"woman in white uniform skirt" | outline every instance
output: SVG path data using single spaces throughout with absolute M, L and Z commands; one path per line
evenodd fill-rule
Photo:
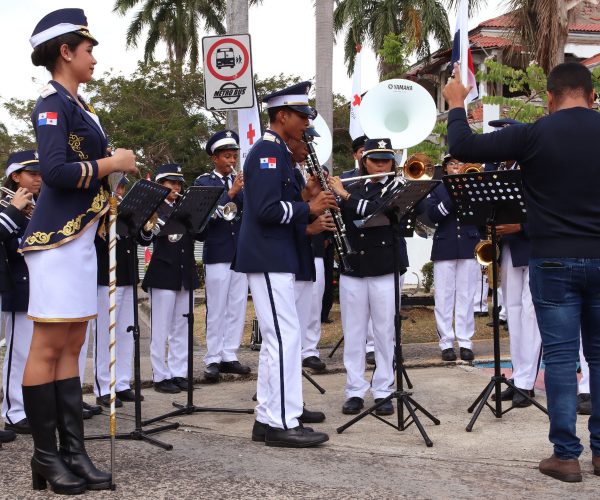
M 110 486 L 110 475 L 95 468 L 87 455 L 83 441 L 82 398 L 79 380 L 78 358 L 88 322 L 97 315 L 95 236 L 98 225 L 107 210 L 108 193 L 102 179 L 113 172 L 137 172 L 134 153 L 118 148 L 112 157 L 107 157 L 107 139 L 97 117 L 78 94 L 78 85 L 91 80 L 95 63 L 92 51 L 97 42 L 88 31 L 86 17 L 81 9 L 62 9 L 46 15 L 36 26 L 30 39 L 33 48 L 32 61 L 36 66 L 44 66 L 52 75 L 52 80 L 43 88 L 32 114 L 32 121 L 36 136 L 43 183 L 41 193 L 21 244 L 29 271 L 31 284 L 28 317 L 34 321 L 33 337 L 23 379 L 23 395 L 25 411 L 32 433 L 35 448 L 31 463 L 33 489 L 44 489 L 48 481 L 55 493 L 74 494 L 90 489 L 104 489 Z M 55 433 L 58 429 L 60 448 L 56 446 Z

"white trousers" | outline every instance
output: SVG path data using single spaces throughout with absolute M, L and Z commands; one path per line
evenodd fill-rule
M 304 347 L 308 341 L 308 329 L 312 318 L 311 318 L 313 303 L 313 294 L 315 286 L 315 283 L 311 281 L 301 281 L 295 280 L 294 285 L 294 292 L 296 309 L 301 335 L 301 359 L 305 359 L 304 352 Z
M 188 345 L 187 318 L 182 315 L 188 314 L 189 292 L 183 288 L 178 291 L 154 288 L 150 290 L 151 312 L 151 337 L 150 348 L 154 382 L 158 382 L 175 377 L 187 377 Z M 168 345 L 168 354 L 165 352 Z
M 301 331 L 296 309 L 295 296 L 294 275 L 289 273 L 248 273 L 248 280 L 257 317 L 262 336 L 262 343 L 259 360 L 257 387 L 257 396 L 256 419 L 272 427 L 286 429 L 299 426 L 298 418 L 302 413 L 303 407 L 301 371 Z
M 588 363 L 585 359 L 583 351 L 583 346 L 580 340 L 580 350 L 579 355 L 581 371 L 581 378 L 578 385 L 578 391 L 581 395 L 583 393 L 590 394 L 590 375 Z
M 246 274 L 236 272 L 230 269 L 230 263 L 205 264 L 206 300 L 207 305 L 206 316 L 206 336 L 207 352 L 204 359 L 206 365 L 214 363 L 237 361 L 237 353 L 239 349 L 245 324 L 248 289 L 248 282 Z
M 34 324 L 32 320 L 27 319 L 27 312 L 2 312 L 2 320 L 4 324 L 6 344 L 6 350 L 3 365 L 2 379 L 4 394 L 2 405 L 2 416 L 7 423 L 14 424 L 26 418 L 23 404 L 22 387 L 23 374 L 30 348 Z
M 455 337 L 460 347 L 472 349 L 472 340 L 475 325 L 474 321 L 473 300 L 476 285 L 475 278 L 475 271 L 480 267 L 475 259 L 459 259 L 455 260 L 434 261 L 434 293 L 435 305 L 434 309 L 440 349 L 444 350 L 452 347 Z
M 366 344 L 366 353 L 373 352 L 374 352 L 375 348 L 374 334 L 373 331 L 372 319 L 370 318 L 369 318 L 367 331 Z
M 343 275 L 340 278 L 340 302 L 344 340 L 344 363 L 347 373 L 345 392 L 346 399 L 353 397 L 364 398 L 369 388 L 369 383 L 365 378 L 365 347 L 369 318 L 372 319 L 375 347 L 376 370 L 373 375 L 371 390 L 374 398 L 384 398 L 393 391 L 394 381 L 393 361 L 394 357 L 394 301 L 394 274 L 387 274 L 383 276 L 360 278 Z M 400 276 L 400 288 L 403 283 L 403 276 Z
M 133 324 L 133 286 L 121 286 L 116 288 L 116 382 L 115 391 L 121 391 L 129 389 L 132 376 L 132 365 L 134 345 L 133 332 L 127 332 L 127 328 Z M 94 392 L 96 396 L 108 395 L 110 391 L 109 320 L 109 286 L 98 286 L 98 316 L 96 322 L 96 331 L 93 356 L 94 362 Z
M 302 342 L 302 351 L 301 358 L 305 359 L 313 356 L 320 357 L 318 346 L 321 335 L 321 316 L 323 295 L 325 287 L 324 264 L 323 258 L 318 257 L 314 259 L 316 274 L 316 281 L 312 283 L 311 292 L 311 305 L 309 313 L 309 318 L 306 331 L 303 331 Z
M 477 266 L 474 272 L 475 287 L 474 302 L 474 312 L 488 312 L 488 303 L 489 283 L 486 274 L 481 270 L 481 266 Z
M 501 264 L 501 287 L 503 291 L 504 304 L 508 315 L 509 338 L 514 382 L 518 388 L 530 390 L 534 387 L 539 367 L 541 351 L 541 338 L 537 322 L 529 285 L 529 266 L 516 267 L 512 266 L 510 249 L 508 245 L 504 245 Z

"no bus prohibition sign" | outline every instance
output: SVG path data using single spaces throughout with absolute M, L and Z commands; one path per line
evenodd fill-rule
M 213 45 L 210 48 L 207 54 L 206 61 L 207 68 L 212 75 L 216 78 L 223 81 L 230 81 L 238 79 L 245 73 L 248 68 L 250 59 L 247 48 L 239 41 L 233 38 L 224 38 L 219 40 Z M 233 44 L 241 51 L 242 62 L 241 69 L 230 75 L 220 73 L 218 69 L 213 66 L 213 53 L 220 47 L 227 44 Z M 225 68 L 224 66 L 221 70 Z

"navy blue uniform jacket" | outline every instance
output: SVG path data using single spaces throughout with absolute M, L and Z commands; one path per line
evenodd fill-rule
M 199 278 L 193 255 L 194 240 L 189 234 L 185 234 L 176 242 L 170 242 L 168 236 L 156 236 L 153 241 L 154 247 L 152 256 L 142 283 L 142 287 L 146 292 L 150 288 L 173 290 L 179 291 L 183 288 L 189 290 L 191 285 L 196 290 L 199 286 Z M 159 218 L 166 221 L 174 208 L 163 202 L 157 211 Z
M 237 193 L 233 199 L 229 197 L 227 188 L 226 188 L 218 202 L 219 207 L 231 202 L 237 206 L 237 216 L 231 221 L 226 221 L 221 217 L 211 218 L 207 226 L 200 236 L 204 242 L 203 249 L 203 263 L 207 264 L 224 263 L 232 262 L 237 245 L 238 238 L 241 225 L 241 216 L 243 208 L 243 190 Z M 207 186 L 224 187 L 223 180 L 213 172 L 204 174 L 198 177 L 193 184 L 196 186 Z M 232 183 L 236 177 L 232 176 Z
M 346 189 L 350 194 L 350 198 L 341 202 L 340 207 L 351 246 L 355 253 L 348 256 L 348 260 L 352 269 L 351 273 L 344 270 L 343 274 L 355 277 L 372 277 L 393 273 L 393 234 L 390 226 L 383 226 L 360 229 L 355 226 L 354 221 L 362 219 L 374 213 L 381 204 L 381 191 L 385 185 L 378 182 L 357 182 L 349 185 Z M 405 239 L 400 237 L 398 251 L 401 273 L 404 273 L 409 265 Z M 393 181 L 389 177 L 386 184 Z
M 18 252 L 20 240 L 28 224 L 28 220 L 24 213 L 11 205 L 0 213 L 0 240 L 4 244 L 0 245 L 2 262 L 0 264 L 3 270 L 2 277 L 2 311 L 26 312 L 28 308 L 29 292 L 29 278 L 28 269 L 22 254 Z
M 265 272 L 298 273 L 300 269 L 296 225 L 307 225 L 309 218 L 309 208 L 308 203 L 301 201 L 301 188 L 294 173 L 295 166 L 284 142 L 275 132 L 268 130 L 250 151 L 244 164 L 244 211 L 237 248 L 232 267 L 235 271 L 248 273 Z
M 108 209 L 107 196 L 98 177 L 98 160 L 106 157 L 107 139 L 102 128 L 82 106 L 87 106 L 81 99 L 79 105 L 59 83 L 52 81 L 43 89 L 32 113 L 32 121 L 37 140 L 40 168 L 43 184 L 36 206 L 21 245 L 22 251 L 41 250 L 56 247 L 78 237 L 83 230 L 94 222 Z
M 437 224 L 433 239 L 431 261 L 470 259 L 474 259 L 474 248 L 480 240 L 480 234 L 476 227 L 471 225 L 461 226 L 456 214 L 456 209 L 444 184 L 439 184 L 426 199 L 427 203 L 427 213 L 431 221 Z

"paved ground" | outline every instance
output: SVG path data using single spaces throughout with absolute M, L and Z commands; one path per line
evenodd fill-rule
M 183 424 L 178 430 L 157 434 L 159 438 L 175 446 L 171 452 L 141 442 L 119 441 L 117 447 L 116 477 L 118 488 L 116 492 L 91 492 L 86 495 L 98 498 L 337 498 L 496 498 L 567 498 L 590 499 L 599 497 L 600 479 L 592 474 L 591 457 L 588 449 L 582 456 L 584 483 L 570 485 L 542 476 L 536 469 L 539 459 L 551 453 L 546 439 L 547 417 L 535 408 L 514 410 L 497 420 L 486 409 L 470 434 L 463 430 L 469 419 L 466 409 L 490 378 L 482 371 L 465 366 L 410 369 L 416 400 L 441 420 L 441 426 L 435 426 L 426 419 L 422 420 L 435 445 L 427 449 L 415 425 L 400 433 L 370 416 L 339 435 L 334 429 L 349 419 L 339 411 L 343 401 L 344 374 L 319 375 L 316 380 L 328 390 L 323 396 L 305 382 L 305 399 L 310 408 L 326 410 L 327 421 L 314 427 L 329 433 L 331 440 L 319 449 L 296 450 L 269 448 L 249 440 L 253 419 L 251 415 L 201 413 L 172 419 Z M 30 489 L 29 460 L 31 449 L 29 437 L 22 437 L 0 450 L 0 498 L 47 498 L 51 493 L 33 493 Z M 251 380 L 199 386 L 193 395 L 197 405 L 251 408 L 255 382 Z M 145 418 L 170 411 L 172 400 L 184 401 L 184 396 L 174 398 L 146 389 L 143 410 Z M 88 449 L 99 466 L 107 467 L 109 463 L 108 442 L 88 442 Z M 107 432 L 108 417 L 99 416 L 86 423 L 86 433 Z M 119 414 L 119 431 L 131 430 L 133 407 L 127 405 Z M 585 417 L 579 417 L 580 434 L 585 434 Z M 544 404 L 544 396 L 537 399 Z

